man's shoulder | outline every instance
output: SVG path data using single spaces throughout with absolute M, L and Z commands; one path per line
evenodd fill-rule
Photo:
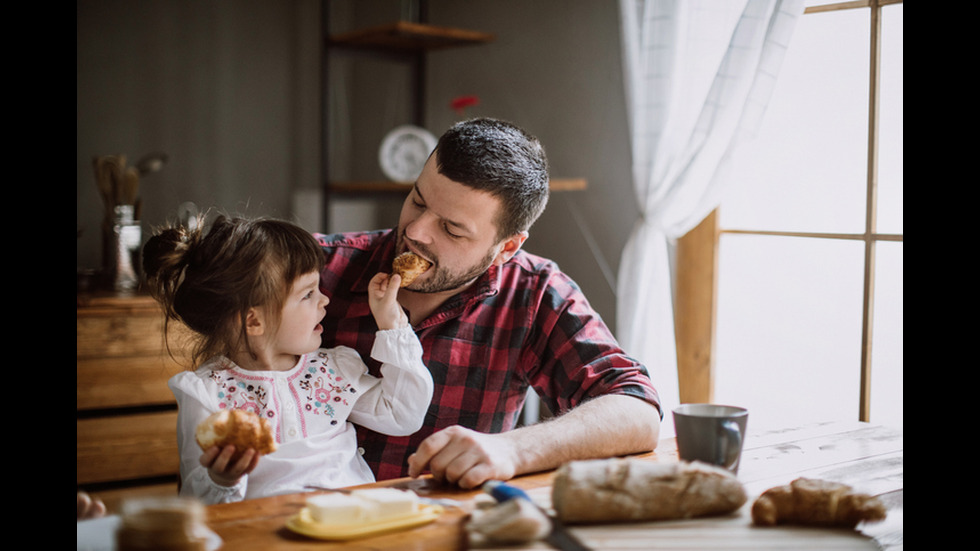
M 350 249 L 371 250 L 384 238 L 392 231 L 390 230 L 378 230 L 354 232 L 343 232 L 328 234 L 314 233 L 314 236 L 321 247 L 334 249 L 341 248 Z
M 521 249 L 506 263 L 502 265 L 505 269 L 516 270 L 526 275 L 536 277 L 558 274 L 564 275 L 556 262 L 548 258 L 531 253 Z
M 578 286 L 558 265 L 554 260 L 525 251 L 521 250 L 501 266 L 501 285 L 507 287 L 528 289 L 537 288 L 549 293 L 556 293 L 563 296 L 578 292 Z

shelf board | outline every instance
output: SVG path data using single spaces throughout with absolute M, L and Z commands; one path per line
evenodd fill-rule
M 388 193 L 392 194 L 407 193 L 412 189 L 412 184 L 404 184 L 386 181 L 350 181 L 348 182 L 333 182 L 328 185 L 330 193 L 354 195 L 359 194 L 367 194 Z M 587 189 L 587 181 L 582 178 L 573 178 L 571 179 L 551 179 L 550 184 L 550 191 L 575 191 Z
M 400 21 L 391 24 L 333 35 L 329 39 L 330 45 L 360 48 L 371 48 L 391 50 L 426 51 L 454 47 L 483 44 L 494 40 L 494 34 L 463 29 Z

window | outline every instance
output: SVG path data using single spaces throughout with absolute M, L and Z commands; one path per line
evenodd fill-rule
M 713 401 L 748 406 L 757 422 L 857 419 L 901 427 L 903 420 L 903 7 L 900 0 L 869 0 L 809 6 L 799 21 L 758 137 L 740 149 L 733 183 L 718 212 L 716 334 L 713 353 Z

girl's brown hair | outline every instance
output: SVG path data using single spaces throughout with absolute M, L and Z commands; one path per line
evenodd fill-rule
M 245 320 L 250 307 L 264 307 L 272 314 L 271 330 L 275 332 L 286 296 L 297 277 L 322 269 L 324 252 L 310 233 L 289 222 L 271 219 L 249 219 L 218 216 L 207 231 L 200 227 L 191 230 L 177 225 L 163 229 L 149 239 L 143 249 L 143 272 L 147 290 L 164 308 L 167 322 L 178 320 L 198 335 L 192 354 L 195 366 L 216 355 L 228 355 L 243 349 L 251 353 L 245 333 Z

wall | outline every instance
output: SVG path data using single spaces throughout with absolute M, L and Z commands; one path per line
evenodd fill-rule
M 133 158 L 158 149 L 170 154 L 170 164 L 144 181 L 144 232 L 172 217 L 183 200 L 231 213 L 294 217 L 293 198 L 314 196 L 319 184 L 319 1 L 270 2 L 234 0 L 124 2 L 120 0 L 79 0 L 77 28 L 77 185 L 78 267 L 98 266 L 100 253 L 98 226 L 102 216 L 90 165 L 93 154 L 124 153 Z M 492 116 L 514 121 L 540 137 L 548 152 L 554 177 L 586 178 L 587 191 L 556 193 L 525 246 L 529 251 L 551 257 L 576 280 L 607 322 L 614 326 L 616 273 L 619 256 L 636 215 L 629 179 L 629 155 L 619 54 L 618 9 L 616 2 L 544 0 L 430 0 L 429 22 L 495 33 L 497 40 L 487 45 L 429 54 L 426 126 L 436 135 L 457 119 L 448 102 L 457 95 L 476 94 L 482 102 L 465 116 Z M 378 178 L 376 148 L 387 129 L 409 121 L 406 71 L 372 62 L 330 59 L 330 73 L 335 80 L 330 114 L 331 178 Z M 329 6 L 333 32 L 398 20 L 404 6 L 399 0 L 335 1 Z M 395 223 L 399 200 L 380 202 L 338 201 L 332 220 L 342 229 L 385 227 Z
M 615 326 L 615 276 L 620 254 L 637 214 L 630 184 L 630 159 L 620 58 L 618 4 L 611 2 L 544 0 L 474 0 L 465 2 L 430 0 L 429 23 L 494 33 L 496 40 L 489 44 L 430 53 L 427 63 L 426 127 L 436 135 L 460 118 L 449 106 L 452 99 L 462 95 L 478 95 L 481 104 L 466 111 L 465 116 L 490 116 L 514 121 L 539 137 L 547 149 L 554 178 L 587 178 L 588 190 L 553 194 L 547 210 L 532 230 L 525 249 L 552 258 L 577 281 L 608 324 Z M 376 160 L 377 145 L 387 130 L 411 120 L 404 91 L 408 75 L 388 63 L 359 59 L 353 61 L 344 56 L 331 60 L 331 75 L 350 84 L 338 92 L 340 105 L 332 105 L 331 143 L 332 149 L 332 178 L 380 178 Z M 399 1 L 352 2 L 335 0 L 330 9 L 332 33 L 391 22 L 401 10 Z M 373 224 L 383 226 L 394 224 L 397 208 L 389 205 Z M 363 208 L 360 201 L 342 201 L 335 214 L 346 221 L 346 212 Z M 370 136 L 359 144 L 352 135 Z
M 170 156 L 164 170 L 141 181 L 144 234 L 173 217 L 184 200 L 228 213 L 288 217 L 293 188 L 316 185 L 319 180 L 319 3 L 315 0 L 280 2 L 229 0 L 159 0 L 132 2 L 121 0 L 77 0 L 77 110 L 76 139 L 78 267 L 99 267 L 101 260 L 100 226 L 103 210 L 93 181 L 92 156 L 108 154 L 126 154 L 130 163 L 149 151 L 163 151 Z

